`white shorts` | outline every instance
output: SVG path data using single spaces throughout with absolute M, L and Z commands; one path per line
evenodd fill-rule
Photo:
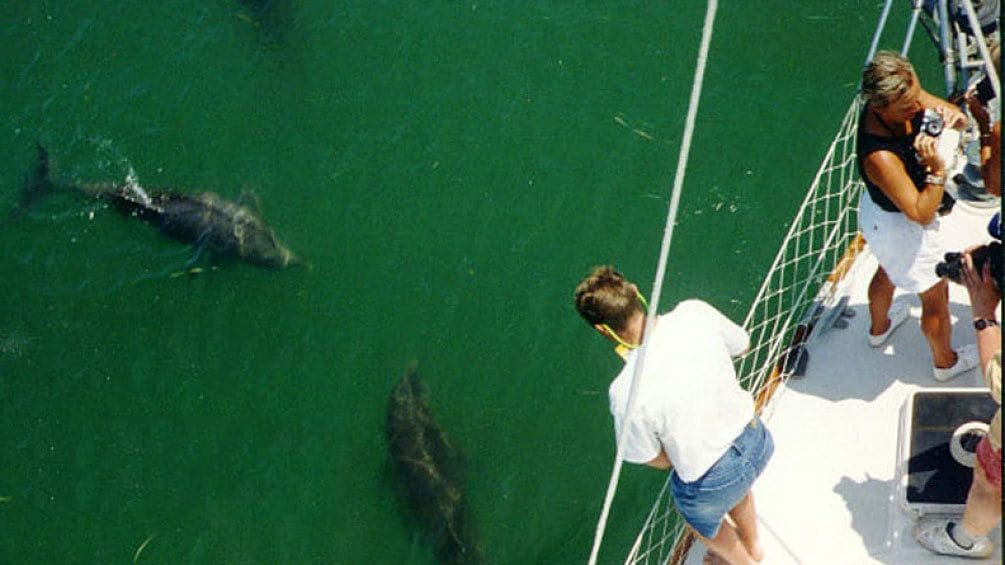
M 928 224 L 923 226 L 908 219 L 903 213 L 885 211 L 873 202 L 867 190 L 863 190 L 859 205 L 859 228 L 871 251 L 896 287 L 912 293 L 922 293 L 941 281 L 935 272 L 936 264 L 944 260 L 945 248 L 939 229 L 940 224 L 938 215 Z

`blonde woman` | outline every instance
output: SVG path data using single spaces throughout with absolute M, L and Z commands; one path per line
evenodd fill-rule
M 893 52 L 879 52 L 863 72 L 862 98 L 865 104 L 860 118 L 857 145 L 859 171 L 866 186 L 859 207 L 859 228 L 880 265 L 871 282 L 868 291 L 871 322 L 869 341 L 873 347 L 880 347 L 907 317 L 907 306 L 891 309 L 895 287 L 918 294 L 922 305 L 921 328 L 931 348 L 935 380 L 947 381 L 975 367 L 978 361 L 973 345 L 954 350 L 951 344 L 951 322 L 948 309 L 948 285 L 935 274 L 935 264 L 943 259 L 944 249 L 939 232 L 938 212 L 944 199 L 945 165 L 937 150 L 937 139 L 922 130 L 926 110 L 934 111 L 943 121 L 944 127 L 963 128 L 967 119 L 956 107 L 924 90 L 910 62 Z

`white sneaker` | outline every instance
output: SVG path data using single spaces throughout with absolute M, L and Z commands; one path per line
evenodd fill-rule
M 934 377 L 937 382 L 945 382 L 954 378 L 965 372 L 978 366 L 979 362 L 979 357 L 976 344 L 969 344 L 957 349 L 957 361 L 953 366 L 946 368 L 934 368 Z
M 986 536 L 976 539 L 970 548 L 966 549 L 957 544 L 946 531 L 949 521 L 957 522 L 955 527 L 961 527 L 958 521 L 946 516 L 930 515 L 920 518 L 915 527 L 914 534 L 918 543 L 930 551 L 939 554 L 975 558 L 985 558 L 991 556 L 994 550 L 993 544 Z
M 869 334 L 868 336 L 871 347 L 876 348 L 882 346 L 900 324 L 901 324 L 908 318 L 909 310 L 907 303 L 901 303 L 892 307 L 888 314 L 891 324 L 884 334 L 876 335 Z

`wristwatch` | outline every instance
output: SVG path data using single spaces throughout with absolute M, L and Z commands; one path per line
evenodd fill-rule
M 946 182 L 946 178 L 945 174 L 942 175 L 928 174 L 925 179 L 925 183 L 931 185 L 944 186 Z
M 978 319 L 974 321 L 974 326 L 977 332 L 993 326 L 999 326 L 998 321 L 993 319 Z

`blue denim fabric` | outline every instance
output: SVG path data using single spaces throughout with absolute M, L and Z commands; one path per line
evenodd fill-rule
M 714 538 L 725 515 L 737 505 L 749 491 L 754 481 L 763 471 L 774 450 L 772 435 L 757 417 L 735 440 L 723 456 L 701 477 L 695 481 L 688 483 L 682 482 L 675 471 L 671 473 L 669 480 L 677 508 L 687 523 L 705 538 Z

